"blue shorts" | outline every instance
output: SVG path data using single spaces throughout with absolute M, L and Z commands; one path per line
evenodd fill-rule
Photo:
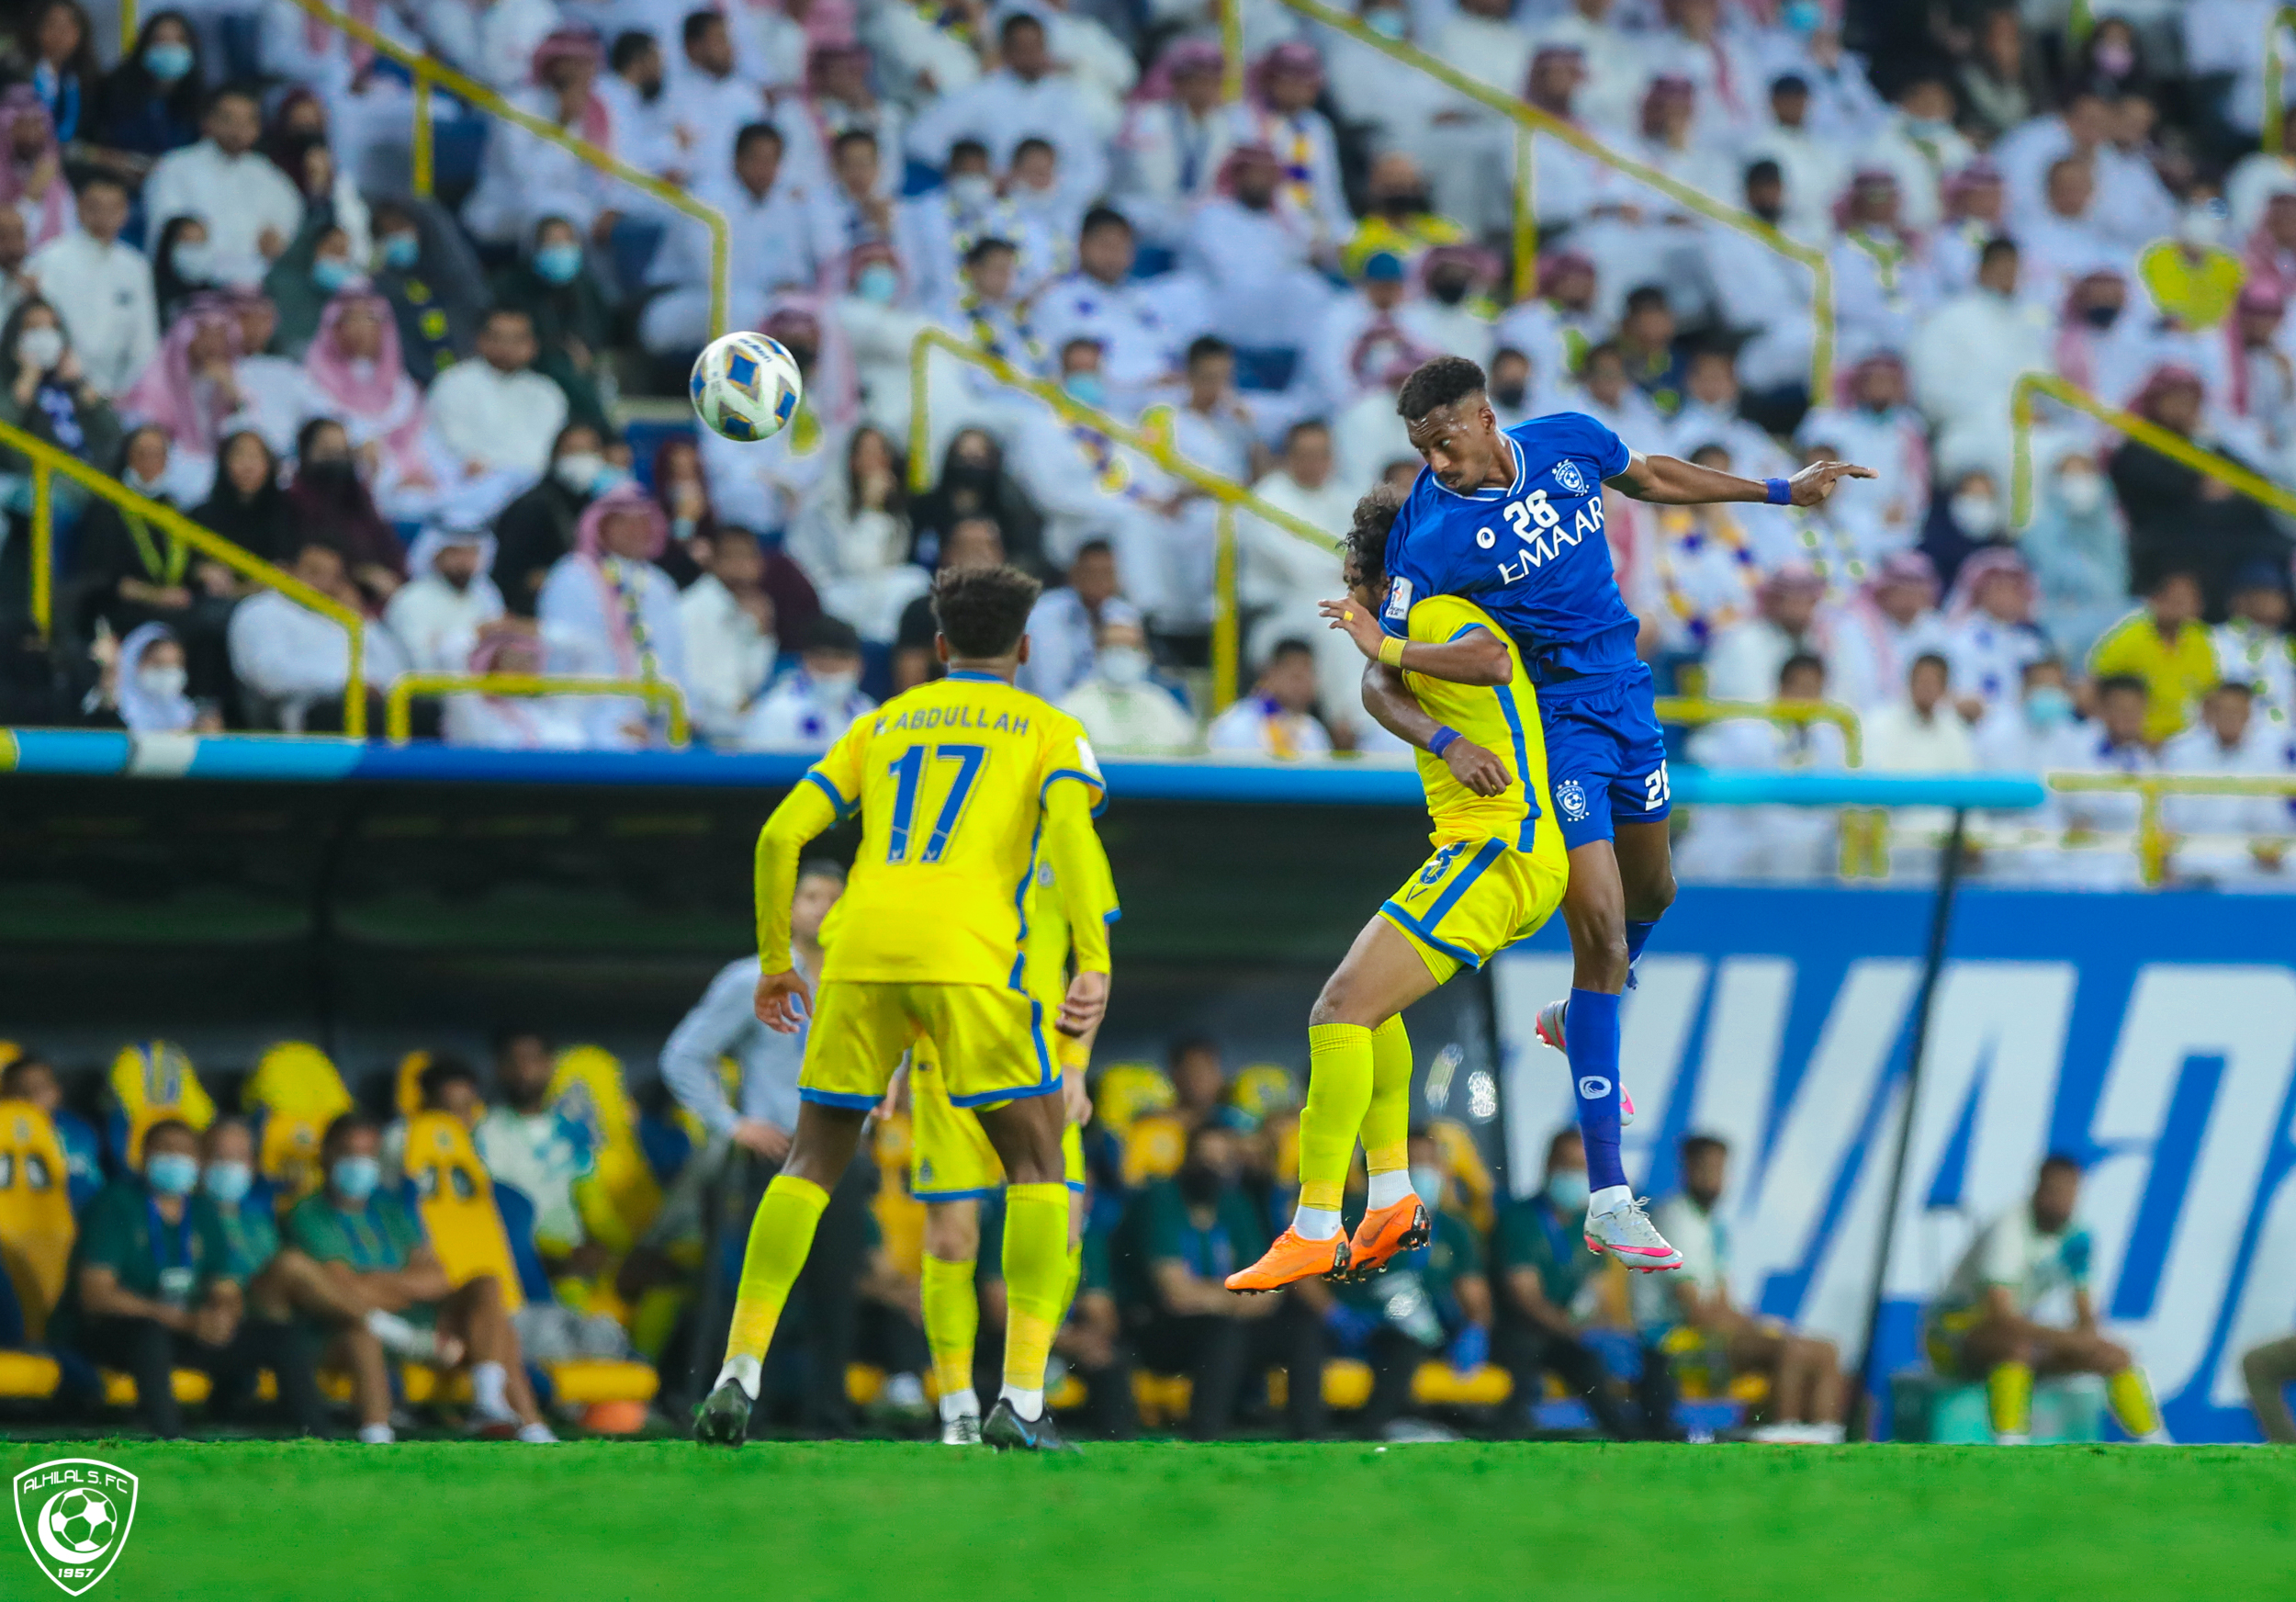
M 1539 686 L 1536 695 L 1544 730 L 1550 792 L 1566 850 L 1614 838 L 1614 815 L 1637 822 L 1663 821 L 1671 813 L 1671 795 L 1663 733 L 1654 715 L 1652 679 L 1648 665 L 1638 662 L 1629 670 Z

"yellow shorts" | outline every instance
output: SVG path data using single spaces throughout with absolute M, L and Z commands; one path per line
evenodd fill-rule
M 952 1105 L 934 1051 L 921 1042 L 911 1060 L 910 1085 L 912 1139 L 909 1168 L 909 1189 L 914 1198 L 929 1203 L 985 1198 L 1007 1183 L 1002 1165 L 975 1114 Z M 1063 1136 L 1064 1178 L 1070 1190 L 1081 1192 L 1085 1189 L 1081 1131 L 1073 1123 L 1064 1126 Z M 1062 1035 L 1064 1046 L 1080 1044 Z
M 1568 860 L 1552 820 L 1540 818 L 1534 851 L 1526 854 L 1497 838 L 1450 841 L 1440 846 L 1418 873 L 1380 907 L 1381 914 L 1414 945 L 1438 983 L 1446 982 L 1463 967 L 1480 968 L 1491 956 L 1534 933 L 1559 906 L 1568 879 Z
M 921 1039 L 936 1048 L 937 1060 L 951 1066 L 941 1077 L 950 1102 L 961 1108 L 1055 1093 L 1062 1081 L 1040 1005 L 1023 992 L 987 985 L 850 981 L 826 981 L 819 987 L 799 1079 L 800 1096 L 804 1100 L 852 1109 L 872 1108 L 881 1099 L 905 1053 Z

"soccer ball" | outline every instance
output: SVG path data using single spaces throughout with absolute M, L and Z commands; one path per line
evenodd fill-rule
M 94 1489 L 75 1488 L 65 1491 L 51 1503 L 46 1515 L 51 1533 L 60 1546 L 79 1555 L 93 1556 L 100 1552 L 110 1543 L 117 1527 L 114 1507 L 106 1496 Z
M 760 333 L 731 333 L 713 342 L 699 357 L 691 375 L 690 392 L 692 405 L 704 424 L 723 437 L 740 442 L 763 441 L 779 432 L 793 416 L 802 394 L 802 378 L 795 360 L 782 344 Z

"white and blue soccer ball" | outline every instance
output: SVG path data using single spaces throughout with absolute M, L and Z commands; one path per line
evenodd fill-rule
M 740 442 L 764 441 L 781 431 L 793 418 L 803 392 L 802 377 L 793 356 L 780 342 L 760 333 L 736 332 L 715 340 L 700 355 L 691 374 L 690 397 L 701 422 L 722 437 Z

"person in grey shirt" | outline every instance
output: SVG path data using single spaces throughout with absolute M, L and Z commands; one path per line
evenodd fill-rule
M 708 1129 L 712 1145 L 691 1167 L 711 1189 L 700 1202 L 705 1244 L 692 1350 L 704 1354 L 722 1348 L 730 1314 L 740 1244 L 760 1198 L 789 1151 L 799 1107 L 797 1082 L 808 1030 L 782 1035 L 761 1025 L 752 1010 L 760 965 L 754 953 L 726 965 L 668 1039 L 660 1056 L 660 1074 L 675 1098 Z M 853 1342 L 859 1276 L 867 1254 L 868 1207 L 874 1179 L 873 1164 L 853 1164 L 832 1194 L 799 1285 L 806 1313 L 803 1333 L 814 1373 L 843 1376 Z M 826 859 L 801 866 L 791 911 L 793 965 L 816 983 L 822 965 L 821 928 L 845 887 L 844 870 Z M 799 1422 L 811 1432 L 838 1436 L 852 1432 L 851 1408 L 841 1383 L 809 1386 L 800 1401 Z M 731 1057 L 740 1067 L 737 1095 L 729 1100 L 718 1069 L 721 1057 Z

